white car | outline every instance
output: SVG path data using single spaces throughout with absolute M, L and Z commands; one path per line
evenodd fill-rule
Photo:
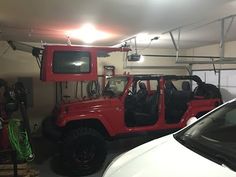
M 113 161 L 104 172 L 103 177 L 236 177 L 236 99 L 234 99 L 213 110 L 194 123 L 181 130 L 174 134 L 169 135 L 149 142 L 133 149 L 124 154 L 121 155 L 115 159 Z

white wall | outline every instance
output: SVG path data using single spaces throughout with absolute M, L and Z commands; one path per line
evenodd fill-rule
M 40 123 L 43 118 L 47 115 L 49 115 L 52 110 L 53 106 L 55 102 L 55 88 L 54 84 L 41 82 L 39 78 L 39 68 L 35 59 L 31 54 L 25 52 L 17 51 L 12 50 L 6 42 L 0 41 L 0 77 L 6 80 L 10 85 L 16 82 L 18 77 L 33 77 L 33 107 L 29 109 L 29 116 L 31 121 L 32 127 L 34 123 Z
M 187 69 L 186 71 L 185 65 L 179 64 L 175 64 L 175 58 L 166 58 L 148 57 L 144 57 L 144 61 L 142 63 L 136 62 L 126 62 L 125 54 L 116 52 L 117 53 L 112 53 L 110 57 L 108 58 L 99 58 L 98 63 L 100 67 L 99 66 L 98 71 L 101 75 L 102 73 L 102 69 L 104 65 L 114 65 L 116 68 L 116 72 L 117 74 L 121 74 L 125 72 L 130 72 L 130 74 L 170 74 L 183 75 L 187 74 Z M 157 54 L 175 54 L 175 50 L 173 49 L 146 49 L 141 51 L 138 53 L 144 55 L 150 54 L 154 55 Z
M 216 56 L 220 56 L 220 51 L 219 44 L 213 44 L 215 45 L 201 46 L 203 47 L 193 48 L 189 49 L 185 51 L 185 54 L 188 55 L 199 55 Z M 225 57 L 236 57 L 236 41 L 233 41 L 225 43 Z M 209 65 L 193 65 L 193 69 L 213 69 L 213 65 L 211 64 L 207 64 Z M 220 68 L 227 69 L 232 68 L 236 68 L 236 64 L 225 64 L 219 65 L 215 65 L 217 69 Z M 198 59 L 189 59 L 195 61 L 200 60 Z

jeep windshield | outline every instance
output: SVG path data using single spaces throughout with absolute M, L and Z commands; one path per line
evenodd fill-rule
M 236 100 L 235 100 L 228 103 L 222 107 L 207 115 L 201 120 L 197 122 L 180 132 L 174 135 L 174 136 L 180 143 L 201 155 L 221 165 L 225 165 L 235 171 L 236 171 Z
M 123 93 L 128 81 L 128 78 L 127 77 L 123 77 L 119 76 L 121 77 L 115 77 L 109 78 L 108 82 L 105 87 L 103 93 L 103 95 L 107 96 L 118 97 L 116 96 L 121 96 Z

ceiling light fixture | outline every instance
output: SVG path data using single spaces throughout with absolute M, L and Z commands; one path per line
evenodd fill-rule
M 71 30 L 66 32 L 66 36 L 67 36 L 71 38 L 78 39 L 82 41 L 87 44 L 90 44 L 98 40 L 106 39 L 110 37 L 111 35 L 111 34 L 97 30 L 94 25 L 90 24 L 84 24 L 80 29 L 76 30 Z

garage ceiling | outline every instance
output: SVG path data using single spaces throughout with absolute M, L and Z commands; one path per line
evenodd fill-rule
M 13 0 L 1 0 L 0 5 L 0 39 L 5 40 L 12 40 L 28 42 L 38 42 L 43 41 L 49 43 L 66 43 L 69 34 L 72 44 L 84 44 L 84 42 L 67 32 L 80 28 L 84 24 L 89 23 L 94 25 L 99 31 L 109 34 L 103 39 L 95 41 L 92 45 L 116 45 L 127 39 L 140 33 L 149 35 L 142 35 L 144 39 L 137 40 L 139 46 L 149 45 L 150 39 L 158 35 L 161 39 L 152 41 L 151 47 L 173 47 L 171 40 L 168 34 L 163 33 L 180 26 L 184 26 L 181 33 L 181 47 L 186 48 L 195 47 L 218 42 L 220 39 L 220 22 L 216 22 L 200 28 L 195 28 L 213 21 L 236 13 L 236 0 L 68 0 L 23 0 L 19 1 Z M 236 40 L 236 19 L 233 23 L 226 40 Z M 230 20 L 226 20 L 226 28 L 229 23 Z M 177 31 L 173 34 L 177 39 Z

